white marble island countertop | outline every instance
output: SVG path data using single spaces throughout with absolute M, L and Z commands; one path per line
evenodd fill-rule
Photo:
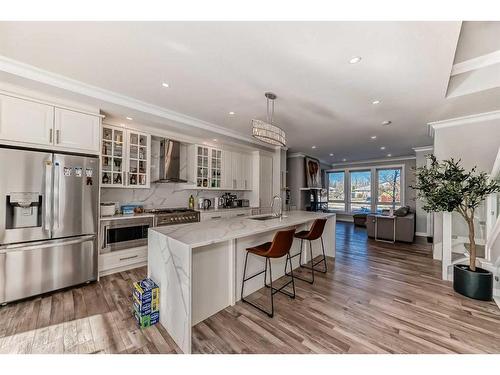
M 253 220 L 252 217 L 267 216 L 263 215 L 250 216 L 239 218 L 227 218 L 173 226 L 167 226 L 151 228 L 149 230 L 164 235 L 169 238 L 177 241 L 192 248 L 208 245 L 239 238 L 297 225 L 320 218 L 325 218 L 335 216 L 335 213 L 326 213 L 302 211 L 285 211 L 282 218 L 277 218 L 269 220 Z

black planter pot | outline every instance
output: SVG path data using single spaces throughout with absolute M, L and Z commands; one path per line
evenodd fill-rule
M 454 265 L 453 280 L 453 287 L 456 292 L 473 299 L 489 301 L 492 300 L 493 290 L 493 274 L 489 271 L 477 267 L 475 272 L 471 271 L 468 265 L 460 265 Z

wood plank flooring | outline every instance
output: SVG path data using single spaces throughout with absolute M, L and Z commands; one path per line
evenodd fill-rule
M 295 301 L 280 294 L 275 295 L 275 317 L 271 319 L 246 304 L 239 303 L 220 312 L 195 326 L 193 332 L 193 352 L 198 353 L 500 353 L 500 311 L 494 303 L 471 300 L 454 293 L 450 283 L 440 281 L 440 262 L 432 260 L 430 245 L 424 244 L 392 244 L 377 242 L 367 239 L 365 230 L 345 223 L 337 223 L 337 258 L 328 262 L 328 274 L 317 274 L 314 286 L 297 280 Z M 176 353 L 179 349 L 160 325 L 141 330 L 137 326 L 131 314 L 131 284 L 146 276 L 146 267 L 104 277 L 99 282 L 0 307 L 0 353 Z M 250 297 L 263 303 L 267 303 L 268 289 L 255 293 Z

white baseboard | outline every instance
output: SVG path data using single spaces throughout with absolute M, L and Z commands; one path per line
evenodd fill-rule
M 420 232 L 415 232 L 415 236 L 424 237 L 429 237 L 429 234 L 428 233 Z
M 496 297 L 494 297 L 494 300 L 497 305 L 499 308 L 500 310 L 500 296 Z

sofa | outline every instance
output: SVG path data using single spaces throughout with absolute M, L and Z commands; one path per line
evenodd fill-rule
M 395 234 L 395 241 L 408 242 L 410 243 L 414 241 L 415 231 L 415 212 L 411 209 L 405 216 L 395 216 L 396 223 Z M 377 239 L 392 241 L 393 237 L 393 220 L 389 218 L 386 219 L 382 218 L 378 220 L 378 230 Z M 366 224 L 368 237 L 375 238 L 375 228 L 376 214 L 367 214 Z

